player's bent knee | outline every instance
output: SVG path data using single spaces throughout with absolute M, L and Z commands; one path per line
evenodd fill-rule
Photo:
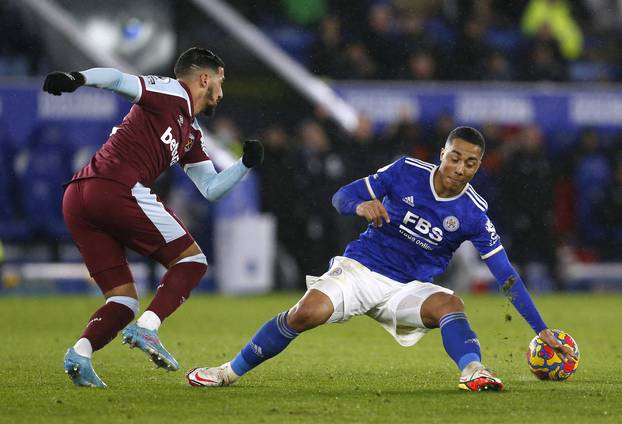
M 463 300 L 459 297 L 454 295 L 447 295 L 446 301 L 444 306 L 447 311 L 446 313 L 456 312 L 460 312 L 464 311 L 464 304 Z
M 290 327 L 298 332 L 302 332 L 318 326 L 324 323 L 329 318 L 324 318 L 324 316 L 321 312 L 308 307 L 303 306 L 301 307 L 293 307 L 288 314 L 288 324 Z
M 186 249 L 178 256 L 167 264 L 167 269 L 180 263 L 187 262 L 192 262 L 203 263 L 207 266 L 207 260 L 205 256 L 197 244 L 194 243 Z
M 435 293 L 425 300 L 421 309 L 421 315 L 424 325 L 429 328 L 437 327 L 440 319 L 445 315 L 449 313 L 464 311 L 464 303 L 461 298 L 452 294 L 444 293 Z
M 112 297 L 127 297 L 135 299 L 138 299 L 138 295 L 135 284 L 132 282 L 129 283 L 121 284 L 105 292 L 104 291 L 104 296 L 108 299 Z
M 329 298 L 321 293 L 322 296 L 313 296 L 308 294 L 289 310 L 287 323 L 290 327 L 299 332 L 308 330 L 323 324 L 327 322 L 333 312 L 332 304 Z

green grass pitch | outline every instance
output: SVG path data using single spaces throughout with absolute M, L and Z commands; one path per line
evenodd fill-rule
M 457 390 L 458 371 L 443 350 L 439 331 L 431 332 L 413 348 L 401 348 L 381 327 L 368 317 L 359 317 L 346 324 L 324 326 L 299 337 L 284 353 L 257 368 L 231 387 L 206 389 L 186 386 L 183 371 L 193 366 L 218 365 L 233 356 L 263 323 L 298 300 L 296 294 L 232 298 L 195 294 L 159 331 L 165 344 L 182 365 L 182 370 L 171 374 L 154 368 L 143 353 L 123 346 L 118 338 L 94 356 L 94 367 L 110 388 L 103 390 L 75 388 L 62 371 L 62 359 L 66 348 L 74 342 L 91 313 L 102 301 L 93 297 L 0 298 L 0 423 L 136 423 L 225 423 L 392 423 L 569 422 L 573 423 L 622 422 L 622 297 L 618 295 L 572 295 L 536 297 L 536 303 L 549 324 L 567 331 L 577 340 L 582 354 L 578 372 L 567 382 L 540 382 L 530 374 L 525 363 L 525 351 L 533 333 L 505 299 L 499 296 L 465 297 L 466 310 L 482 344 L 484 362 L 502 377 L 508 390 L 500 393 L 468 393 Z

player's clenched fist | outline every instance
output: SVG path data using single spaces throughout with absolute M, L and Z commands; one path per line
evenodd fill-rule
M 379 200 L 375 199 L 375 200 L 366 201 L 361 203 L 357 206 L 356 211 L 357 215 L 363 217 L 375 227 L 380 227 L 383 225 L 383 221 L 389 224 L 390 220 L 387 211 L 384 206 Z
M 247 168 L 251 168 L 262 163 L 264 156 L 264 151 L 263 146 L 261 142 L 257 140 L 245 140 L 243 147 L 243 153 L 242 162 Z
M 85 84 L 86 81 L 84 76 L 79 72 L 64 72 L 57 71 L 50 73 L 46 76 L 42 90 L 54 95 L 60 95 L 64 92 L 72 92 L 81 86 Z

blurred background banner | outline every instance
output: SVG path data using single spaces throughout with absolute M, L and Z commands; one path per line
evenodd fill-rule
M 339 186 L 374 172 L 404 154 L 434 163 L 449 131 L 460 124 L 480 128 L 487 140 L 486 156 L 473 185 L 490 204 L 489 213 L 503 239 L 503 244 L 531 290 L 621 290 L 622 281 L 622 3 L 608 0 L 433 1 L 373 0 L 342 1 L 322 0 L 152 0 L 146 1 L 8 0 L 0 2 L 0 262 L 3 266 L 0 294 L 96 291 L 65 228 L 61 213 L 62 184 L 88 161 L 132 105 L 125 99 L 107 91 L 87 88 L 59 97 L 44 94 L 40 88 L 46 72 L 79 70 L 94 67 L 114 67 L 128 73 L 172 76 L 172 67 L 179 53 L 196 44 L 215 50 L 226 61 L 225 97 L 214 118 L 200 118 L 215 165 L 222 169 L 240 156 L 244 138 L 260 138 L 266 146 L 266 162 L 219 203 L 208 204 L 177 166 L 158 179 L 154 190 L 183 219 L 208 257 L 210 267 L 200 289 L 233 293 L 304 288 L 304 275 L 321 275 L 331 257 L 337 255 L 366 226 L 359 218 L 339 216 L 329 202 Z M 439 283 L 463 291 L 494 291 L 491 277 L 469 244 L 464 245 Z M 164 270 L 132 252 L 127 252 L 136 279 L 143 291 L 151 290 Z
M 389 125 L 405 113 L 412 120 L 430 124 L 444 114 L 450 114 L 459 122 L 476 126 L 489 123 L 503 125 L 537 125 L 550 134 L 574 132 L 585 126 L 603 129 L 619 130 L 622 126 L 622 87 L 541 87 L 525 84 L 493 84 L 482 87 L 478 84 L 391 82 L 364 83 L 358 82 L 340 82 L 333 85 L 337 92 L 360 112 L 368 115 L 375 124 Z

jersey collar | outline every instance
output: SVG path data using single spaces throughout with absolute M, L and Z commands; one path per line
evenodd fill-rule
M 446 198 L 438 196 L 435 190 L 434 185 L 434 177 L 435 173 L 438 171 L 438 167 L 436 164 L 430 173 L 430 175 L 429 182 L 431 191 L 435 199 L 435 200 L 443 202 L 452 201 L 457 199 L 463 195 L 465 193 L 468 188 L 470 184 L 468 182 L 465 186 L 461 192 L 455 196 L 448 198 Z
M 184 89 L 187 92 L 189 100 L 189 107 L 190 117 L 194 118 L 195 117 L 194 110 L 193 98 L 190 90 L 186 83 L 180 80 L 178 80 L 180 84 Z

